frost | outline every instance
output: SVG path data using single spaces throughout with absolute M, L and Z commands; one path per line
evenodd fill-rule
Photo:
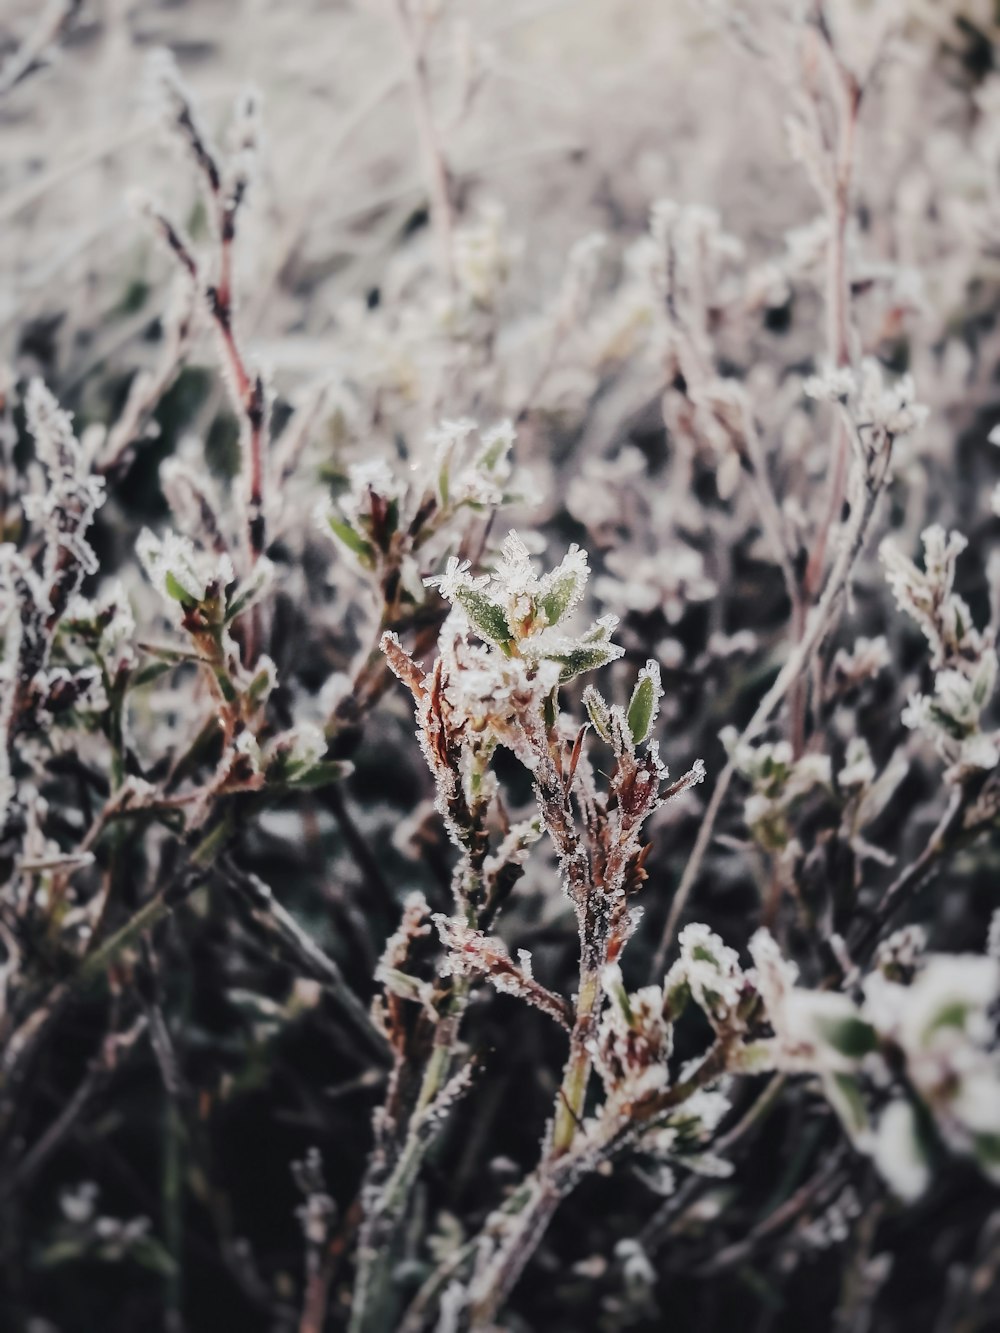
M 912 1106 L 904 1100 L 895 1100 L 888 1105 L 881 1115 L 874 1141 L 872 1153 L 876 1166 L 898 1196 L 907 1201 L 915 1200 L 925 1191 L 930 1180 L 930 1168 L 920 1140 L 917 1118 Z
M 522 658 L 538 672 L 556 665 L 560 680 L 565 681 L 582 672 L 598 669 L 621 656 L 624 650 L 610 641 L 618 618 L 606 615 L 579 636 L 556 630 L 582 599 L 589 572 L 586 553 L 574 545 L 555 569 L 538 577 L 528 549 L 516 532 L 510 532 L 505 540 L 494 572 L 475 576 L 468 562 L 451 557 L 444 573 L 425 580 L 464 612 L 476 635 L 503 651 L 504 658 Z M 493 653 L 481 662 L 502 667 Z
M 232 563 L 228 556 L 215 556 L 197 551 L 190 539 L 169 531 L 160 539 L 148 528 L 142 531 L 136 545 L 136 552 L 151 582 L 168 604 L 193 605 L 203 602 L 209 595 L 218 596 L 235 578 Z

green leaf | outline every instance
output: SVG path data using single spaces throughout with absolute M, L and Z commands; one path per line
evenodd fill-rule
M 269 670 L 265 669 L 260 671 L 254 676 L 246 692 L 249 701 L 255 703 L 265 696 L 273 684 L 274 677 Z M 225 697 L 228 682 L 220 679 L 220 685 Z
M 687 979 L 684 977 L 670 989 L 665 991 L 663 1005 L 663 1016 L 669 1022 L 675 1022 L 685 1010 L 691 998 L 690 986 Z
M 148 664 L 139 670 L 132 678 L 132 684 L 135 689 L 151 683 L 171 670 L 171 663 L 164 661 L 156 661 Z
M 168 1276 L 177 1272 L 177 1265 L 164 1246 L 152 1236 L 146 1236 L 131 1244 L 128 1251 L 131 1258 L 139 1265 L 162 1276 Z
M 955 999 L 940 1008 L 925 1028 L 922 1035 L 925 1043 L 932 1034 L 943 1028 L 964 1029 L 968 1020 L 971 1006 L 966 1002 L 960 999 Z
M 478 459 L 476 466 L 483 471 L 492 472 L 496 467 L 506 456 L 509 450 L 509 441 L 502 435 L 498 434 L 496 438 L 483 450 Z
M 872 1025 L 858 1017 L 833 1018 L 825 1015 L 817 1015 L 815 1019 L 816 1030 L 821 1039 L 839 1053 L 850 1059 L 860 1059 L 877 1047 L 877 1035 Z
M 617 621 L 613 618 L 607 618 L 596 623 L 574 644 L 560 651 L 546 651 L 542 646 L 540 656 L 561 665 L 560 682 L 564 683 L 582 672 L 597 669 L 621 657 L 624 651 L 621 647 L 610 642 L 610 635 Z
M 185 662 L 191 662 L 205 664 L 207 660 L 200 654 L 189 648 L 176 647 L 171 645 L 141 644 L 143 651 L 167 663 L 173 664 Z
M 353 771 L 354 765 L 348 761 L 331 761 L 316 763 L 300 774 L 290 774 L 279 780 L 282 786 L 299 789 L 317 789 L 346 779 Z
M 868 1128 L 869 1120 L 867 1110 L 858 1080 L 849 1075 L 841 1073 L 826 1073 L 823 1078 L 824 1089 L 828 1099 L 850 1139 L 855 1142 Z
M 214 669 L 214 676 L 224 699 L 227 703 L 233 703 L 239 697 L 237 688 L 226 669 L 220 666 Z M 257 674 L 246 693 L 249 699 L 256 700 L 263 694 L 269 679 L 266 672 Z
M 1000 1168 L 1000 1133 L 980 1133 L 975 1135 L 973 1141 L 976 1158 L 983 1167 L 994 1173 Z
M 374 547 L 365 539 L 345 520 L 330 514 L 326 518 L 334 536 L 365 564 L 372 564 L 374 560 Z
M 197 602 L 175 577 L 172 572 L 166 571 L 164 583 L 165 589 L 171 598 L 188 607 L 195 606 Z
M 583 693 L 583 701 L 592 725 L 600 736 L 608 743 L 612 742 L 610 712 L 607 703 L 596 687 L 588 685 Z
M 633 744 L 637 745 L 645 741 L 649 736 L 654 718 L 657 701 L 657 693 L 654 679 L 650 673 L 644 672 L 640 676 L 632 695 L 627 712 L 627 721 Z
M 720 970 L 719 961 L 716 957 L 705 945 L 699 944 L 694 947 L 691 952 L 691 957 L 695 960 L 705 962 L 711 964 L 718 971 Z
M 577 570 L 570 570 L 553 581 L 552 585 L 539 600 L 539 604 L 544 613 L 549 627 L 557 624 L 577 597 L 582 580 Z
M 513 636 L 505 612 L 502 607 L 492 601 L 478 588 L 462 587 L 456 590 L 455 597 L 466 613 L 474 629 L 485 639 L 498 644 L 509 642 Z
M 769 1039 L 760 1039 L 755 1041 L 746 1042 L 738 1047 L 734 1053 L 732 1067 L 745 1074 L 752 1074 L 771 1071 L 776 1067 L 773 1041 Z
M 547 659 L 561 664 L 560 682 L 565 683 L 581 673 L 603 667 L 621 656 L 621 650 L 615 645 L 581 646 L 565 653 L 547 655 Z
M 264 595 L 270 583 L 269 574 L 265 571 L 269 566 L 263 568 L 259 564 L 255 573 L 234 590 L 227 607 L 224 619 L 225 623 L 230 623 L 243 614 Z
M 35 1260 L 36 1266 L 42 1269 L 56 1267 L 62 1264 L 80 1259 L 86 1253 L 87 1245 L 85 1238 L 73 1238 L 54 1241 L 42 1249 L 37 1255 Z

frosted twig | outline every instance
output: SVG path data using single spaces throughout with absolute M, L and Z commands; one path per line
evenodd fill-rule
M 52 0 L 39 16 L 34 27 L 14 53 L 7 58 L 0 70 L 0 99 L 8 94 L 43 64 L 47 52 L 62 36 L 72 23 L 82 6 L 82 0 Z
M 744 745 L 756 739 L 806 669 L 828 633 L 842 595 L 847 588 L 864 544 L 888 475 L 889 457 L 888 452 L 874 464 L 877 470 L 873 476 L 858 479 L 863 495 L 855 505 L 838 557 L 831 571 L 822 595 L 807 622 L 803 635 L 740 735 L 737 744 Z M 653 976 L 660 975 L 664 969 L 671 943 L 711 842 L 716 821 L 735 772 L 734 762 L 730 758 L 720 774 L 702 820 L 694 846 L 672 903 L 653 962 Z

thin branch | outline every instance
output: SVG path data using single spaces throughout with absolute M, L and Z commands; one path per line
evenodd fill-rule
M 117 1066 L 120 1051 L 131 1049 L 145 1027 L 145 1019 L 139 1018 L 127 1032 L 106 1038 L 99 1053 L 90 1063 L 85 1075 L 59 1113 L 26 1153 L 15 1163 L 0 1186 L 0 1197 L 6 1197 L 26 1187 L 75 1127 L 86 1107 L 109 1082 Z
M 830 630 L 840 597 L 848 586 L 856 563 L 861 553 L 888 474 L 890 448 L 882 461 L 879 477 L 864 480 L 864 501 L 855 504 L 851 522 L 837 561 L 831 572 L 822 596 L 810 617 L 804 633 L 770 689 L 761 701 L 736 743 L 737 748 L 756 739 L 809 665 Z M 653 963 L 653 976 L 662 974 L 674 935 L 712 839 L 716 821 L 736 769 L 731 758 L 721 773 L 702 821 L 694 847 L 675 895 Z
M 227 884 L 242 895 L 250 906 L 254 919 L 282 942 L 309 974 L 324 983 L 342 1012 L 350 1021 L 353 1028 L 364 1040 L 367 1048 L 376 1054 L 381 1063 L 387 1060 L 386 1039 L 373 1023 L 366 1009 L 351 990 L 338 964 L 323 951 L 274 896 L 269 886 L 254 875 L 230 867 L 223 873 Z
M 839 1190 L 843 1166 L 841 1153 L 833 1153 L 812 1177 L 754 1228 L 741 1240 L 723 1248 L 697 1270 L 698 1277 L 711 1277 L 744 1263 L 762 1243 L 788 1226 L 814 1205 L 821 1205 Z
M 439 247 L 443 274 L 448 285 L 452 285 L 454 274 L 454 258 L 453 247 L 454 213 L 450 175 L 432 109 L 427 48 L 431 21 L 429 15 L 418 17 L 411 12 L 408 0 L 390 0 L 407 52 L 413 96 L 413 104 L 430 199 L 431 216 Z
M 904 869 L 883 893 L 872 914 L 851 944 L 850 953 L 854 957 L 870 948 L 892 916 L 905 905 L 906 901 L 930 875 L 940 857 L 950 849 L 954 835 L 961 832 L 966 803 L 964 790 L 959 786 L 954 789 L 944 812 L 919 856 Z
M 0 100 L 44 65 L 46 53 L 57 43 L 70 27 L 82 7 L 82 0 L 52 0 L 39 17 L 37 23 L 19 47 L 0 68 Z

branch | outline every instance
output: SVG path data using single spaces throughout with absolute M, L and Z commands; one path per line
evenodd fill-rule
M 890 441 L 877 476 L 864 478 L 864 500 L 854 505 L 851 522 L 837 562 L 832 570 L 821 598 L 810 618 L 804 634 L 736 742 L 736 749 L 756 739 L 807 668 L 830 630 L 840 597 L 849 584 L 855 566 L 864 546 L 869 527 L 888 476 L 891 447 Z M 662 974 L 673 937 L 711 842 L 716 821 L 735 771 L 731 758 L 721 773 L 703 819 L 694 847 L 675 895 L 653 963 L 653 976 Z
M 45 53 L 66 33 L 82 6 L 82 0 L 53 0 L 40 15 L 36 24 L 17 50 L 9 57 L 0 70 L 0 100 L 44 65 Z

